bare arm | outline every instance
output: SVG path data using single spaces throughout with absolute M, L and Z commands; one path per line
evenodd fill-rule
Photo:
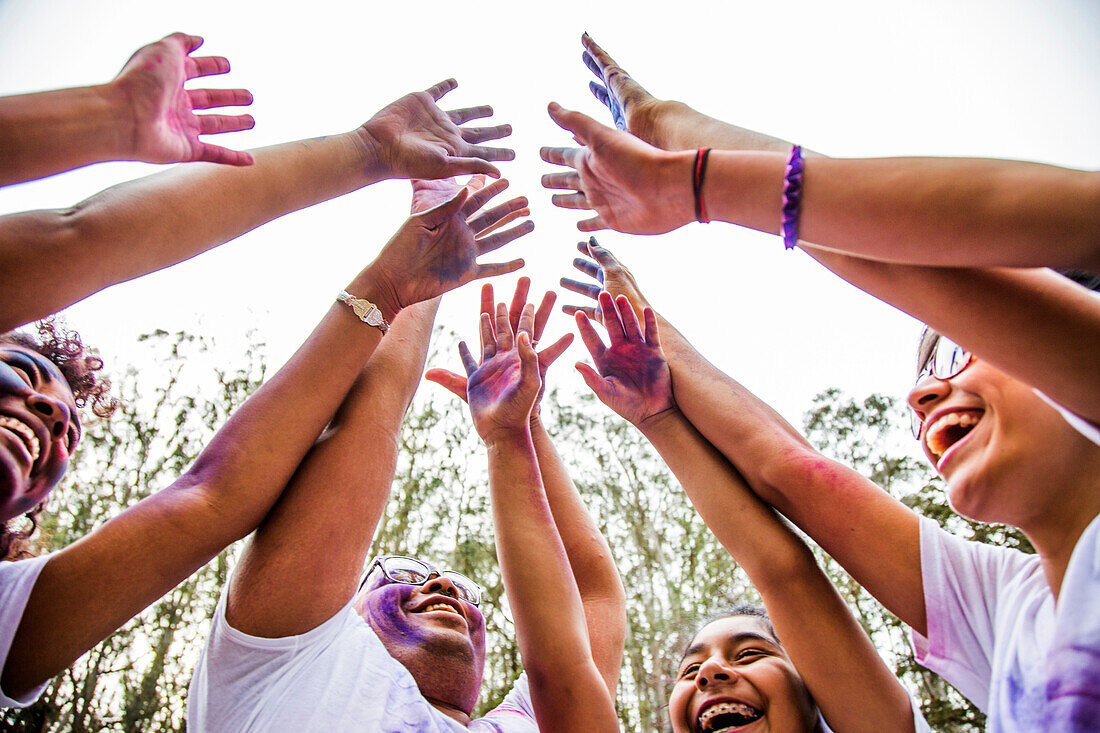
M 70 209 L 29 212 L 0 216 L 0 333 L 48 315 L 109 286 L 178 263 L 232 239 L 275 218 L 390 177 L 438 178 L 465 173 L 500 174 L 487 160 L 510 159 L 512 151 L 470 144 L 510 134 L 510 127 L 458 128 L 457 124 L 492 113 L 486 106 L 443 113 L 434 102 L 457 85 L 450 79 L 426 91 L 401 97 L 351 133 L 275 146 L 254 151 L 255 164 L 241 169 L 197 163 L 115 186 Z
M 137 50 L 114 80 L 102 85 L 4 97 L 0 97 L 0 186 L 35 179 L 95 163 L 112 160 L 137 160 L 154 163 L 201 161 L 245 166 L 253 162 L 250 154 L 230 150 L 199 140 L 200 135 L 249 129 L 255 124 L 250 115 L 195 115 L 195 110 L 250 104 L 253 96 L 244 89 L 183 89 L 187 80 L 229 72 L 229 62 L 223 57 L 194 57 L 190 56 L 202 43 L 202 37 L 176 33 Z
M 333 616 L 353 596 L 369 547 L 389 495 L 397 462 L 397 437 L 403 417 L 419 383 L 438 303 L 437 299 L 402 310 L 375 354 L 367 362 L 324 435 L 309 452 L 286 489 L 246 547 L 231 582 L 226 615 L 231 626 L 251 635 L 273 638 L 302 634 Z
M 483 350 L 481 364 L 476 363 L 463 343 L 462 356 L 469 380 L 468 396 L 475 427 L 486 444 L 498 555 L 510 604 L 514 616 L 521 657 L 530 682 L 532 701 L 540 730 L 618 730 L 613 699 L 591 655 L 584 609 L 570 562 L 549 506 L 529 428 L 530 413 L 541 385 L 529 331 L 522 330 L 514 340 L 504 305 L 498 306 L 495 339 L 487 316 L 482 315 Z M 528 317 L 534 319 L 534 306 L 527 306 Z
M 538 361 L 542 385 L 531 415 L 530 430 L 549 506 L 568 558 L 583 606 L 592 656 L 613 698 L 616 691 L 625 639 L 625 593 L 609 547 L 586 508 L 541 420 L 541 397 L 545 390 L 545 376 L 549 367 L 572 342 L 570 332 L 538 353 Z M 540 341 L 556 298 L 554 292 L 546 292 L 532 320 L 521 320 L 530 287 L 530 278 L 519 278 L 509 311 L 509 322 L 515 333 L 528 328 L 534 344 Z M 425 378 L 441 384 L 466 402 L 466 377 L 441 369 L 431 369 Z M 481 313 L 491 318 L 495 317 L 496 306 L 492 285 L 487 283 L 482 288 Z
M 379 330 L 365 325 L 344 304 L 334 304 L 311 336 L 286 365 L 230 418 L 188 471 L 170 487 L 142 501 L 53 557 L 42 571 L 15 636 L 3 675 L 3 689 L 16 696 L 49 678 L 227 546 L 254 529 L 263 520 L 342 401 L 382 335 Z M 409 219 L 371 265 L 347 286 L 348 293 L 373 301 L 389 320 L 404 306 L 432 298 L 471 279 L 513 271 L 523 262 L 479 265 L 473 261 L 482 247 L 488 251 L 531 229 L 525 225 L 475 241 L 462 213 L 468 192 L 465 188 L 449 201 Z M 442 277 L 441 260 L 452 266 Z M 475 193 L 472 206 L 477 209 L 482 198 Z
M 260 523 L 350 386 L 360 366 L 378 344 L 381 333 L 362 324 L 345 306 L 336 304 L 330 310 L 299 351 L 229 419 L 186 474 L 169 487 L 147 498 L 51 558 L 37 581 L 12 644 L 3 676 L 3 689 L 10 695 L 19 695 L 48 679 L 197 569 L 232 542 L 244 536 Z M 391 317 L 393 313 L 369 268 L 348 287 L 381 304 Z
M 668 321 L 655 313 L 672 378 L 677 405 L 694 427 L 734 465 L 758 497 L 783 513 L 806 532 L 887 607 L 918 631 L 926 626 L 920 564 L 918 516 L 855 471 L 820 454 L 772 408 L 704 358 Z M 603 280 L 602 288 L 615 297 L 625 296 L 636 310 L 649 305 L 631 275 L 603 246 L 589 244 L 581 246 L 597 261 L 577 260 L 578 268 Z M 563 286 L 595 299 L 601 286 L 563 279 Z M 601 306 L 566 307 L 600 320 L 604 310 Z
M 621 295 L 615 304 L 606 292 L 600 300 L 612 344 L 606 348 L 584 314 L 578 315 L 578 327 L 599 371 L 581 364 L 582 375 L 601 401 L 635 425 L 652 442 L 680 482 L 707 525 L 746 572 L 762 596 L 781 642 L 831 727 L 836 730 L 913 730 L 913 717 L 909 698 L 880 657 L 804 543 L 749 489 L 730 463 L 703 437 L 676 407 L 672 392 L 672 375 L 662 355 L 655 314 L 646 307 L 644 334 L 627 297 Z
M 804 241 L 858 256 L 906 264 L 961 267 L 1007 266 L 1100 269 L 1100 173 L 1012 160 L 935 158 L 830 159 L 818 156 L 806 166 L 799 233 Z M 778 231 L 778 200 L 789 142 L 710 118 L 682 103 L 656 99 L 624 71 L 604 50 L 584 35 L 585 61 L 603 84 L 592 83 L 593 93 L 624 121 L 624 128 L 658 148 L 674 151 L 708 146 L 735 153 L 711 154 L 704 192 L 711 217 L 774 233 Z M 745 194 L 749 187 L 774 193 L 773 199 Z M 764 158 L 742 154 L 746 151 L 769 152 Z
M 540 420 L 536 418 L 531 421 L 531 434 L 553 519 L 564 546 L 583 605 L 592 657 L 613 699 L 616 693 L 624 648 L 626 627 L 625 592 L 609 546 L 587 510 L 561 459 Z
M 1055 401 L 1091 420 L 1100 422 L 1100 393 L 1096 388 L 1096 355 L 1100 337 L 1100 305 L 1075 286 L 1052 275 L 1008 269 L 957 269 L 919 265 L 964 264 L 969 260 L 935 259 L 943 254 L 966 249 L 937 235 L 909 240 L 905 246 L 928 252 L 910 265 L 881 262 L 870 257 L 845 256 L 856 251 L 843 242 L 828 242 L 831 249 L 803 244 L 808 254 L 853 284 L 916 317 L 1003 370 L 1042 390 Z M 681 103 L 657 100 L 628 75 L 600 48 L 585 37 L 588 63 L 609 86 L 594 85 L 597 97 L 612 106 L 612 100 L 623 109 L 627 130 L 666 150 L 712 146 L 723 150 L 712 152 L 705 195 L 712 214 L 767 231 L 777 231 L 784 162 L 791 143 L 709 118 Z M 892 196 L 908 195 L 916 204 L 941 204 L 945 196 L 888 163 L 859 160 L 876 165 L 897 180 L 885 188 Z M 801 232 L 804 239 L 824 242 L 808 229 L 814 171 L 825 171 L 838 162 L 809 150 Z M 957 181 L 969 186 L 986 186 L 1000 174 L 969 178 L 950 166 L 968 162 L 926 160 L 941 185 Z M 895 210 L 871 211 L 877 203 L 830 203 L 830 211 L 842 209 L 862 226 L 884 212 L 895 222 L 910 214 Z M 971 207 L 959 206 L 958 211 L 972 220 L 964 226 L 953 221 L 954 212 L 920 213 L 933 225 L 965 233 L 976 220 Z M 887 239 L 906 229 L 892 224 L 865 228 L 887 246 L 905 248 Z M 1087 206 L 1087 197 L 1067 191 L 1059 206 L 1072 206 L 1095 215 L 1100 206 Z M 689 185 L 685 195 L 662 195 L 660 202 L 677 201 L 688 219 L 694 218 Z M 1003 265 L 1045 263 L 1011 259 L 1011 249 L 998 246 L 990 251 L 1004 251 Z M 1042 191 L 1047 189 L 1018 181 L 1002 191 Z M 996 206 L 1032 215 L 1022 194 L 1019 202 Z M 875 202 L 875 195 L 850 182 L 854 196 Z M 1061 230 L 1054 226 L 1045 233 L 1059 239 L 1060 246 L 1074 239 L 1050 234 Z M 1006 223 L 1013 231 L 1026 232 L 1026 222 Z M 721 213 L 726 202 L 742 213 L 729 216 Z M 1054 205 L 1043 209 L 1075 222 Z M 993 206 L 997 196 L 980 196 L 983 206 Z M 675 178 L 681 188 L 690 180 L 690 172 Z M 1088 174 L 1094 188 L 1100 191 L 1097 174 Z M 725 168 L 731 175 L 722 178 L 723 161 L 735 163 Z M 1083 228 L 1094 237 L 1100 225 Z M 1002 211 L 998 219 L 1013 220 Z M 669 165 L 685 165 L 673 158 Z

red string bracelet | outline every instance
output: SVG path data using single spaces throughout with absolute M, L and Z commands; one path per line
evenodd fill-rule
M 696 220 L 701 223 L 710 223 L 710 219 L 707 214 L 702 192 L 702 188 L 704 180 L 710 148 L 700 148 L 697 152 L 693 169 L 693 190 L 695 213 Z

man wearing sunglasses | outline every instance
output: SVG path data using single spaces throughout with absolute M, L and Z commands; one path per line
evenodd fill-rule
M 193 677 L 188 700 L 188 730 L 215 733 L 243 731 L 366 731 L 532 733 L 539 730 L 535 714 L 556 704 L 541 691 L 577 679 L 578 661 L 595 674 L 597 692 L 608 701 L 614 698 L 625 630 L 624 593 L 609 551 L 534 415 L 530 429 L 555 529 L 568 562 L 569 581 L 583 608 L 579 624 L 565 623 L 560 596 L 546 586 L 546 573 L 531 575 L 528 585 L 538 591 L 519 599 L 506 571 L 505 581 L 526 671 L 502 703 L 481 719 L 471 717 L 480 691 L 485 659 L 485 622 L 481 612 L 482 590 L 474 580 L 419 558 L 386 555 L 365 563 L 394 478 L 400 423 L 421 377 L 438 299 L 402 310 L 330 424 L 244 552 L 216 612 L 206 648 Z M 520 605 L 555 614 L 558 624 L 545 624 L 555 642 L 568 632 L 572 643 L 560 645 L 571 657 L 549 659 L 546 644 L 532 653 L 531 636 L 524 636 L 517 609 Z M 535 333 L 540 334 L 553 301 L 541 308 Z M 515 297 L 522 307 L 529 283 L 524 277 Z

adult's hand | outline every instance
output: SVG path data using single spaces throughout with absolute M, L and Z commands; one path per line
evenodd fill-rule
M 526 308 L 531 278 L 520 277 L 508 313 L 509 325 L 514 333 L 528 333 L 533 347 L 538 345 L 556 298 L 554 291 L 546 291 L 537 310 Z M 531 415 L 532 420 L 538 416 L 542 397 L 545 392 L 545 377 L 549 366 L 555 362 L 572 342 L 573 334 L 567 333 L 553 343 L 537 353 L 538 369 L 541 385 Z M 482 286 L 481 300 L 482 348 L 486 347 L 485 339 L 496 340 L 497 336 L 493 321 L 495 317 L 496 306 L 492 284 L 487 283 Z M 468 401 L 467 394 L 467 377 L 444 369 L 434 368 L 426 371 L 425 378 L 443 386 L 464 401 Z M 487 317 L 489 329 L 483 328 Z
M 527 199 L 519 197 L 480 213 L 487 201 L 508 186 L 505 180 L 482 188 L 483 178 L 463 185 L 452 179 L 450 198 L 432 208 L 414 213 L 378 255 L 370 269 L 394 312 L 406 306 L 441 295 L 472 280 L 509 273 L 521 268 L 525 262 L 521 259 L 497 263 L 479 264 L 475 259 L 533 231 L 534 224 L 529 220 L 501 232 L 486 235 L 498 222 L 527 207 Z M 427 186 L 417 180 L 414 184 L 413 210 L 417 211 L 440 195 L 441 187 L 437 185 Z
M 247 130 L 255 125 L 251 115 L 195 114 L 195 110 L 252 104 L 252 94 L 245 89 L 183 89 L 189 79 L 227 73 L 230 69 L 228 59 L 218 56 L 194 57 L 190 55 L 204 42 L 200 36 L 175 33 L 136 51 L 111 84 L 127 100 L 132 111 L 132 158 L 151 163 L 202 161 L 235 165 L 251 165 L 254 159 L 250 153 L 231 150 L 199 140 L 200 135 Z
M 498 304 L 494 324 L 486 314 L 481 315 L 481 338 L 483 345 L 480 364 L 474 359 L 465 342 L 459 344 L 459 353 L 468 378 L 467 397 L 476 431 L 487 444 L 498 438 L 526 432 L 533 406 L 541 387 L 536 356 L 528 332 L 522 330 L 516 337 L 508 321 L 508 312 L 503 304 Z M 534 319 L 534 305 L 526 305 L 524 318 Z
M 654 312 L 648 307 L 643 310 L 644 334 L 629 300 L 624 296 L 613 299 L 606 291 L 600 293 L 599 299 L 611 345 L 606 347 L 584 312 L 575 315 L 580 334 L 598 369 L 579 362 L 576 367 L 588 385 L 602 402 L 632 424 L 640 426 L 648 419 L 675 408 L 670 371 L 662 351 Z
M 579 311 L 584 312 L 589 319 L 604 323 L 602 310 L 599 305 L 599 293 L 606 290 L 614 298 L 622 295 L 627 297 L 635 312 L 643 310 L 649 303 L 641 292 L 631 272 L 608 250 L 600 245 L 594 236 L 586 242 L 578 242 L 577 249 L 588 258 L 575 258 L 572 263 L 576 269 L 592 278 L 593 282 L 587 282 L 566 278 L 560 280 L 561 287 L 592 299 L 596 305 L 563 305 L 562 309 L 566 314 L 573 315 Z
M 562 208 L 595 211 L 597 216 L 578 222 L 580 231 L 595 231 L 608 228 L 631 234 L 661 234 L 675 229 L 693 220 L 692 171 L 694 152 L 666 152 L 652 146 L 628 133 L 609 128 L 578 112 L 567 110 L 552 102 L 547 109 L 551 118 L 584 147 L 576 148 L 543 147 L 540 152 L 543 161 L 573 169 L 545 175 L 541 179 L 544 188 L 570 190 L 574 193 L 553 195 L 552 202 Z
M 615 60 L 586 33 L 582 37 L 583 52 L 582 59 L 586 66 L 600 79 L 600 83 L 590 82 L 589 87 L 593 95 L 602 103 L 608 107 L 617 128 L 625 130 L 656 147 L 668 149 L 661 141 L 663 128 L 662 121 L 669 115 L 686 106 L 678 102 L 662 100 L 653 96 L 623 69 Z
M 485 127 L 459 127 L 468 121 L 493 115 L 491 106 L 479 106 L 444 112 L 435 104 L 446 94 L 458 86 L 454 79 L 447 79 L 424 91 L 405 95 L 381 110 L 357 130 L 364 143 L 372 149 L 385 177 L 431 179 L 478 173 L 500 178 L 500 171 L 488 161 L 510 161 L 516 157 L 512 149 L 483 146 L 479 144 L 511 135 L 512 128 L 508 124 Z

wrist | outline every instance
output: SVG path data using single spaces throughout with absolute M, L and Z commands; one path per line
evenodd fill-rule
M 372 264 L 366 268 L 347 286 L 346 291 L 354 297 L 369 300 L 378 308 L 387 322 L 392 324 L 393 320 L 403 308 L 391 277 L 379 266 Z
M 510 426 L 497 426 L 482 436 L 483 441 L 490 452 L 501 451 L 513 451 L 517 449 L 533 449 L 530 424 L 526 421 L 521 424 Z
M 391 177 L 391 172 L 385 163 L 382 154 L 382 146 L 377 137 L 372 134 L 366 123 L 349 133 L 357 154 L 359 167 L 370 183 L 376 182 Z
M 638 136 L 655 146 L 667 151 L 674 151 L 697 147 L 686 141 L 681 131 L 686 130 L 690 131 L 702 116 L 689 106 L 681 102 L 670 100 L 662 100 L 653 104 L 641 123 Z
M 664 154 L 661 164 L 661 176 L 662 182 L 660 198 L 663 206 L 670 212 L 677 225 L 681 226 L 696 221 L 695 212 L 695 202 L 693 190 L 693 180 L 696 150 L 669 152 Z
M 71 90 L 81 96 L 76 108 L 81 111 L 76 115 L 69 109 L 68 116 L 84 129 L 89 137 L 96 140 L 97 154 L 95 158 L 100 161 L 123 160 L 137 160 L 137 123 L 136 112 L 128 89 L 117 79 L 107 83 Z M 69 129 L 66 133 L 72 138 L 80 138 L 80 132 L 75 129 Z
M 658 412 L 652 414 L 640 420 L 635 426 L 645 435 L 648 435 L 657 433 L 675 426 L 683 417 L 677 405 L 671 404 L 666 408 Z

